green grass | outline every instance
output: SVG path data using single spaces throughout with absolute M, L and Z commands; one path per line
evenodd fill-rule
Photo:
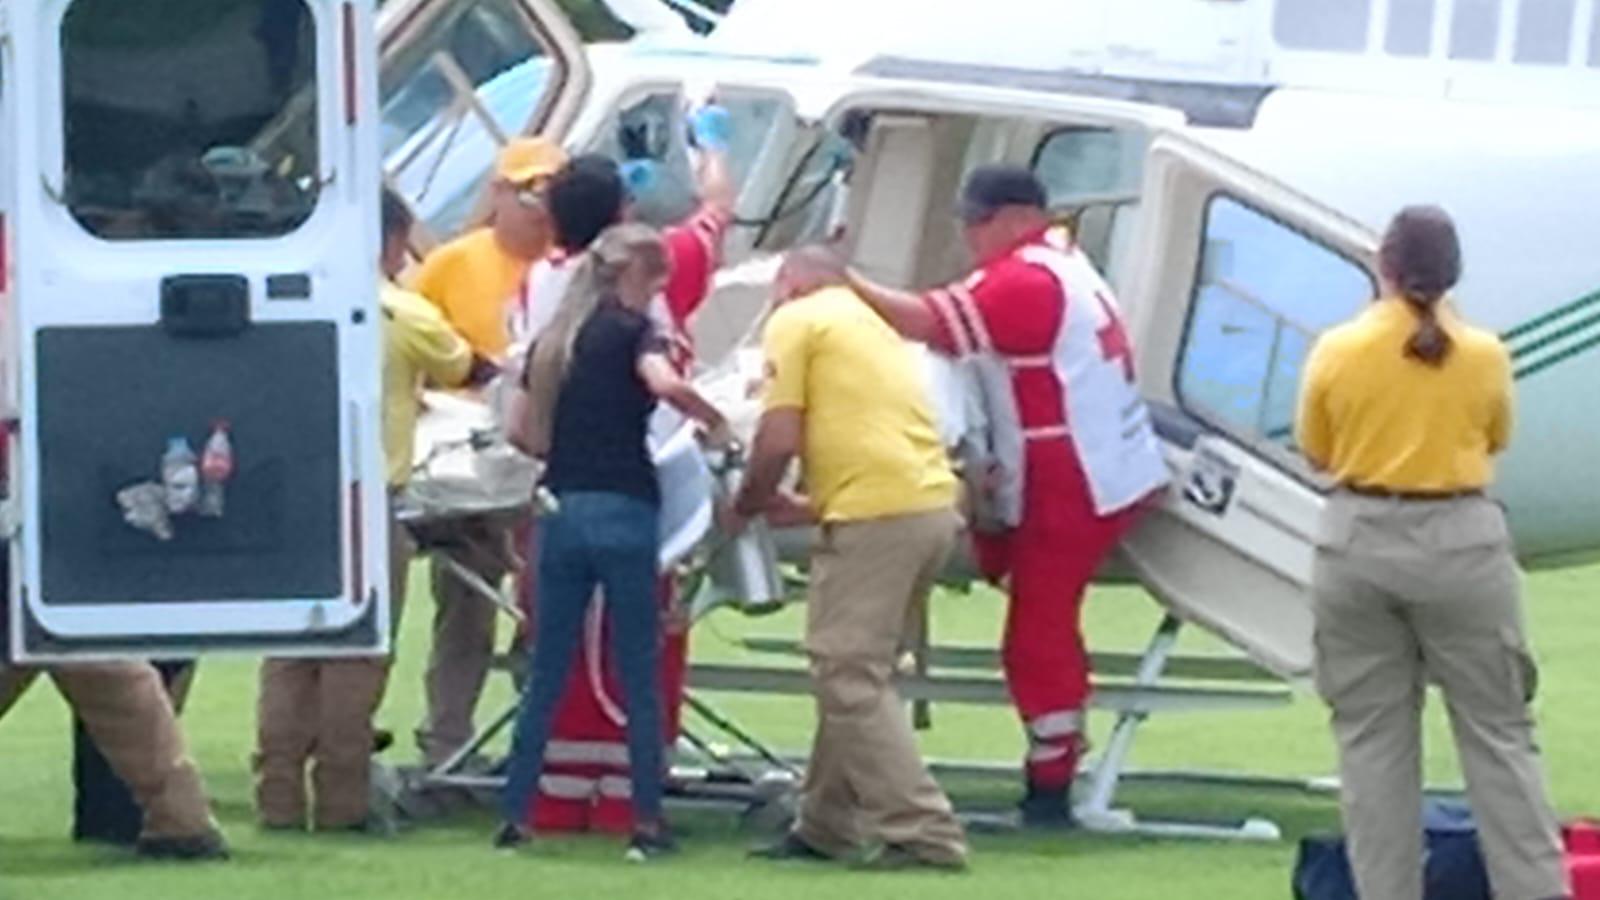
M 731 816 L 699 814 L 686 818 L 693 831 L 682 858 L 649 869 L 624 865 L 616 842 L 599 838 L 548 842 L 528 856 L 506 858 L 487 850 L 491 821 L 481 814 L 423 828 L 388 842 L 366 838 L 263 835 L 252 826 L 247 762 L 253 735 L 254 665 L 246 660 L 206 662 L 185 721 L 237 855 L 230 865 L 187 867 L 139 863 L 116 851 L 77 848 L 65 839 L 70 802 L 67 718 L 61 701 L 46 685 L 40 685 L 0 727 L 0 900 L 185 900 L 286 900 L 290 898 L 601 897 L 781 900 L 857 890 L 882 898 L 1052 897 L 1121 898 L 1218 897 L 1285 898 L 1296 836 L 1338 826 L 1332 799 L 1293 792 L 1210 787 L 1137 786 L 1124 797 L 1143 812 L 1189 817 L 1267 816 L 1284 826 L 1290 839 L 1280 844 L 1243 846 L 1070 836 L 1064 838 L 978 837 L 970 876 L 881 875 L 758 865 L 742 858 L 753 836 L 739 832 Z M 1564 815 L 1600 809 L 1600 771 L 1591 748 L 1600 743 L 1600 700 L 1592 651 L 1600 642 L 1600 618 L 1594 612 L 1600 569 L 1537 574 L 1530 582 L 1530 617 L 1544 673 L 1539 709 L 1554 793 Z M 1312 697 L 1302 697 L 1290 708 L 1267 712 L 1159 718 L 1148 724 L 1134 755 L 1140 766 L 1215 769 L 1292 776 L 1328 774 L 1334 761 L 1322 710 Z M 1013 759 L 1020 749 L 1017 728 L 1006 711 L 937 707 L 925 750 L 936 757 Z M 1099 649 L 1138 649 L 1155 621 L 1156 608 L 1131 590 L 1097 591 L 1089 610 L 1089 631 Z M 399 666 L 383 723 L 408 734 L 418 715 L 420 670 L 430 605 L 417 578 Z M 725 696 L 718 705 L 781 747 L 801 747 L 809 734 L 810 709 L 804 701 Z M 936 634 L 944 640 L 992 641 L 1000 608 L 995 597 L 943 597 L 936 608 Z M 794 635 L 799 619 L 790 614 L 758 622 L 723 614 L 695 633 L 698 657 L 730 661 L 740 655 L 732 642 L 739 634 Z M 1433 783 L 1453 783 L 1458 777 L 1441 717 L 1430 718 L 1428 765 Z M 954 784 L 958 802 L 990 805 L 1008 800 L 1012 787 L 1001 781 Z M 485 708 L 505 702 L 506 688 L 496 683 Z M 1188 649 L 1213 649 L 1204 636 L 1190 636 Z

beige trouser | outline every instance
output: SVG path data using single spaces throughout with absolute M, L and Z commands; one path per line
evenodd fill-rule
M 373 720 L 385 693 L 391 660 L 387 658 L 354 658 L 350 659 L 269 659 L 262 664 L 258 708 L 258 745 L 254 761 L 258 814 L 263 825 L 276 828 L 304 828 L 307 820 L 306 766 L 309 759 L 315 807 L 312 820 L 318 830 L 359 826 L 367 821 L 370 805 L 370 760 L 373 747 Z M 390 515 L 391 629 L 397 632 L 404 606 L 412 548 L 406 532 Z
M 958 518 L 947 510 L 921 515 L 823 526 L 813 554 L 806 639 L 818 711 L 818 727 L 806 776 L 803 803 L 795 833 L 810 846 L 829 855 L 845 855 L 865 843 L 897 844 L 933 862 L 963 862 L 967 852 L 965 836 L 948 799 L 923 764 L 906 709 L 892 683 L 897 656 L 917 634 L 931 589 L 957 538 Z
M 1549 804 L 1530 710 L 1537 674 L 1524 637 L 1518 572 L 1501 508 L 1488 499 L 1476 497 L 1441 501 L 1399 501 L 1338 494 L 1329 503 L 1315 570 L 1316 684 L 1329 706 L 1340 755 L 1343 812 L 1361 900 L 1419 900 L 1422 896 L 1422 779 L 1420 718 L 1427 681 L 1438 685 L 1445 699 L 1494 891 L 1497 900 L 1541 900 L 1567 896 L 1557 822 Z
M 186 748 L 171 701 L 158 672 L 148 664 L 137 662 L 67 664 L 46 670 L 116 774 L 125 783 L 145 816 L 141 839 L 193 838 L 212 835 L 216 830 L 201 776 Z M 40 671 L 16 668 L 0 664 L 0 719 L 13 707 Z
M 430 656 L 426 674 L 427 709 L 416 739 L 426 762 L 433 766 L 443 762 L 472 739 L 474 713 L 493 661 L 498 609 L 435 559 L 431 575 L 435 609 Z M 461 549 L 450 551 L 453 558 L 492 585 L 498 585 L 510 570 L 503 551 L 506 535 L 480 523 L 463 525 Z

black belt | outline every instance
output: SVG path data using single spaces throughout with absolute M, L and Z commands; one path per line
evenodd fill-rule
M 1484 491 L 1476 488 L 1452 491 L 1419 491 L 1399 490 L 1376 486 L 1368 486 L 1347 484 L 1340 487 L 1343 491 L 1362 497 L 1407 501 L 1440 502 L 1481 497 L 1485 496 Z

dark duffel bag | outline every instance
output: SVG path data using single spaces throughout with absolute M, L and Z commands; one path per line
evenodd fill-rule
M 1424 900 L 1491 900 L 1488 877 L 1478 842 L 1476 829 L 1468 809 L 1457 804 L 1430 802 L 1424 807 Z M 1343 837 L 1306 837 L 1301 842 L 1293 878 L 1294 900 L 1359 900 Z

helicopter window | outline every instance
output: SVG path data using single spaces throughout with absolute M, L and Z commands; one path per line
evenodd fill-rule
M 429 22 L 422 38 L 407 43 L 399 53 L 384 58 L 382 76 L 382 144 L 386 169 L 394 186 L 412 202 L 421 218 L 435 235 L 453 235 L 467 222 L 502 139 L 523 133 L 545 99 L 552 74 L 550 60 L 517 0 L 466 0 L 449 5 L 438 20 Z
M 74 0 L 65 12 L 60 33 L 63 73 L 65 201 L 74 218 L 93 235 L 110 240 L 265 238 L 285 235 L 303 224 L 316 208 L 320 185 L 316 115 L 316 28 L 310 8 L 301 0 Z M 272 126 L 295 111 L 307 127 L 283 130 Z
M 1488 61 L 1495 59 L 1497 50 L 1501 0 L 1456 0 L 1451 28 L 1450 57 L 1454 59 Z
M 1283 46 L 1292 49 L 1343 52 L 1363 52 L 1367 46 L 1370 6 L 1369 0 L 1343 0 L 1331 3 L 1326 0 L 1277 0 L 1274 11 L 1274 39 Z
M 1430 56 L 1433 40 L 1435 0 L 1390 0 L 1385 46 L 1387 52 L 1393 55 L 1407 57 L 1425 57 Z
M 1054 131 L 1038 146 L 1032 166 L 1046 187 L 1053 212 L 1064 219 L 1088 255 L 1104 271 L 1112 271 L 1112 246 L 1119 221 L 1131 206 L 1136 205 L 1142 181 L 1145 144 L 1143 133 L 1091 127 L 1072 127 Z
M 1521 0 L 1514 60 L 1519 63 L 1564 65 L 1568 62 L 1575 14 L 1575 0 Z
M 1176 393 L 1186 410 L 1239 436 L 1288 446 L 1291 442 L 1301 369 L 1318 333 L 1352 316 L 1375 295 L 1375 286 L 1364 268 L 1311 238 L 1230 197 L 1218 194 L 1208 203 L 1200 267 L 1176 379 Z

